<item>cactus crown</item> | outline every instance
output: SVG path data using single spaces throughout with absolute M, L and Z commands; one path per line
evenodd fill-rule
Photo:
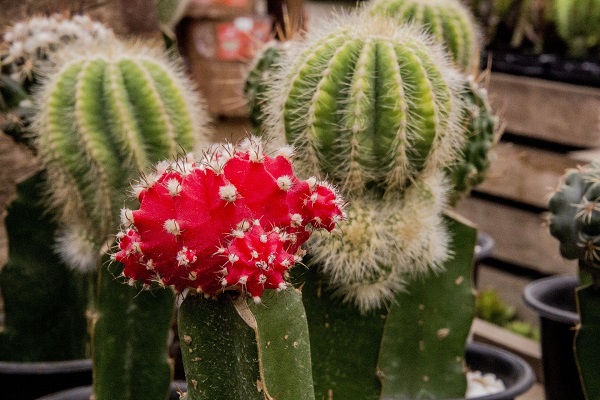
M 265 156 L 260 140 L 255 138 L 244 141 L 237 150 L 230 145 L 215 147 L 207 152 L 199 164 L 190 159 L 158 164 L 156 173 L 146 177 L 136 189 L 141 206 L 136 211 L 122 210 L 123 231 L 119 235 L 119 248 L 113 258 L 125 264 L 124 275 L 132 280 L 141 280 L 146 286 L 153 282 L 173 287 L 178 291 L 191 288 L 209 295 L 216 295 L 226 289 L 235 289 L 250 293 L 257 303 L 264 289 L 284 289 L 286 272 L 302 254 L 300 247 L 315 229 L 331 230 L 343 217 L 341 200 L 332 188 L 311 178 L 300 182 L 293 173 L 287 150 L 274 157 Z
M 450 65 L 442 48 L 412 27 L 398 27 L 390 20 L 361 13 L 339 18 L 332 24 L 334 28 L 310 34 L 305 42 L 294 41 L 290 50 L 284 58 L 278 80 L 282 84 L 271 92 L 284 97 L 271 102 L 275 108 L 271 111 L 273 131 L 285 133 L 287 141 L 295 146 L 299 163 L 305 174 L 326 176 L 346 194 L 361 195 L 368 191 L 375 191 L 385 195 L 402 194 L 407 186 L 452 161 L 463 140 L 459 127 L 460 112 L 459 83 L 458 75 Z
M 391 18 L 400 23 L 413 23 L 426 29 L 437 41 L 445 46 L 451 55 L 454 62 L 459 69 L 466 72 L 475 68 L 478 61 L 477 45 L 478 37 L 474 20 L 468 8 L 457 0 L 375 0 L 370 7 L 370 13 L 374 15 L 383 15 Z
M 119 211 L 125 200 L 125 193 L 129 178 L 158 160 L 177 154 L 182 149 L 191 152 L 203 137 L 207 120 L 197 95 L 190 89 L 192 85 L 177 66 L 160 50 L 139 44 L 121 42 L 114 39 L 96 47 L 68 47 L 54 57 L 57 68 L 49 73 L 37 97 L 39 110 L 35 124 L 39 153 L 47 172 L 47 187 L 50 206 L 57 211 L 58 218 L 66 232 L 60 243 L 76 248 L 62 251 L 69 262 L 73 261 L 69 256 L 89 247 L 85 238 L 94 238 L 96 250 L 118 223 Z
M 600 269 L 600 164 L 592 163 L 583 167 L 569 170 L 564 175 L 560 186 L 552 195 L 549 201 L 550 217 L 550 233 L 560 241 L 560 252 L 566 259 L 578 259 L 584 261 L 590 266 Z

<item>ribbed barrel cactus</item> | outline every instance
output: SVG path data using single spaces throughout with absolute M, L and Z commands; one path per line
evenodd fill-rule
M 118 247 L 112 258 L 124 264 L 123 275 L 132 283 L 141 282 L 144 287 L 171 286 L 178 292 L 187 292 L 179 313 L 179 330 L 188 385 L 187 399 L 270 399 L 276 397 L 294 399 L 314 399 L 306 321 L 298 290 L 286 290 L 288 271 L 304 255 L 301 246 L 314 230 L 331 230 L 343 219 L 342 200 L 330 186 L 314 179 L 300 180 L 293 173 L 287 147 L 273 156 L 266 155 L 259 138 L 245 140 L 238 148 L 228 145 L 211 148 L 198 163 L 188 158 L 158 165 L 156 172 L 146 176 L 133 190 L 141 203 L 138 210 L 123 209 L 122 230 L 118 235 Z M 263 291 L 278 291 L 267 296 Z M 265 297 L 266 307 L 259 306 Z
M 560 241 L 560 254 L 567 259 L 578 259 L 581 272 L 581 285 L 576 292 L 578 309 L 580 320 L 575 338 L 575 350 L 584 393 L 587 399 L 594 399 L 600 397 L 600 380 L 597 373 L 600 366 L 600 360 L 594 351 L 600 332 L 600 247 L 599 243 L 600 233 L 600 164 L 594 162 L 577 169 L 567 170 L 558 188 L 552 195 L 549 201 L 550 217 L 550 233 Z
M 119 224 L 121 208 L 128 203 L 126 193 L 129 188 L 129 179 L 148 169 L 155 162 L 182 152 L 193 152 L 205 140 L 207 117 L 199 99 L 180 67 L 169 59 L 166 53 L 157 48 L 140 43 L 125 43 L 114 39 L 95 46 L 66 48 L 53 58 L 54 67 L 43 82 L 37 97 L 38 112 L 34 123 L 37 149 L 45 169 L 49 208 L 55 215 L 61 231 L 57 240 L 57 248 L 63 260 L 76 270 L 92 275 L 99 274 L 95 303 L 89 313 L 92 330 L 92 347 L 94 366 L 94 391 L 96 399 L 145 399 L 160 398 L 167 393 L 171 375 L 167 349 L 167 341 L 174 310 L 174 296 L 172 292 L 140 293 L 134 288 L 118 284 L 113 278 L 121 271 L 106 269 L 101 256 L 102 249 L 114 239 L 113 232 Z
M 458 0 L 376 0 L 371 4 L 370 11 L 373 15 L 383 15 L 391 18 L 400 23 L 412 23 L 422 28 L 434 37 L 436 41 L 443 44 L 447 49 L 457 67 L 463 71 L 470 72 L 478 66 L 478 33 L 474 19 L 469 9 Z
M 161 159 L 186 151 L 193 151 L 200 141 L 206 140 L 205 127 L 208 120 L 197 96 L 191 89 L 191 84 L 178 67 L 160 52 L 143 45 L 127 44 L 114 40 L 91 49 L 71 48 L 66 50 L 56 62 L 61 67 L 48 78 L 38 96 L 39 111 L 35 125 L 39 154 L 47 170 L 51 209 L 55 209 L 65 231 L 58 243 L 64 258 L 82 269 L 95 269 L 98 250 L 118 223 L 129 178 Z
M 259 135 L 263 134 L 265 127 L 267 116 L 268 91 L 273 82 L 274 73 L 278 67 L 281 56 L 286 47 L 285 42 L 279 42 L 273 40 L 265 45 L 259 53 L 255 56 L 247 74 L 244 87 L 244 95 L 246 99 L 250 118 L 254 134 Z
M 476 232 L 472 227 L 442 215 L 448 188 L 444 169 L 455 161 L 464 139 L 461 128 L 461 80 L 442 46 L 410 26 L 399 27 L 392 19 L 361 12 L 338 18 L 321 31 L 308 34 L 306 40 L 292 41 L 290 50 L 284 55 L 271 92 L 269 131 L 295 147 L 298 168 L 304 176 L 326 176 L 348 199 L 347 222 L 329 237 L 317 234 L 309 243 L 307 256 L 310 268 L 303 274 L 301 270 L 292 275 L 302 290 L 310 331 L 316 398 L 426 398 L 459 397 L 465 394 L 464 347 L 473 313 L 473 300 L 470 272 Z M 348 353 L 346 344 L 350 344 L 360 353 Z
M 462 96 L 464 103 L 463 130 L 466 140 L 463 146 L 462 153 L 458 160 L 446 170 L 452 187 L 449 201 L 451 205 L 455 204 L 462 196 L 468 193 L 471 189 L 484 181 L 491 162 L 491 150 L 501 135 L 502 129 L 499 119 L 494 113 L 488 100 L 486 89 L 475 81 L 471 75 L 465 81 Z

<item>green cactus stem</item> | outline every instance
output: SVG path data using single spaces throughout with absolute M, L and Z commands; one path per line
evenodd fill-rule
M 271 293 L 263 297 L 263 302 L 259 305 L 242 297 L 221 296 L 215 300 L 201 295 L 188 295 L 180 307 L 178 321 L 182 350 L 188 385 L 187 400 L 220 399 L 224 400 L 253 399 L 258 400 L 287 399 L 310 400 L 315 398 L 313 392 L 308 328 L 300 294 L 295 288 L 277 294 Z
M 412 23 L 420 27 L 432 35 L 437 41 L 445 46 L 457 67 L 464 72 L 470 72 L 477 68 L 478 62 L 478 33 L 474 19 L 469 9 L 457 0 L 375 0 L 370 7 L 370 12 L 374 15 L 383 15 L 391 18 L 401 24 Z
M 7 209 L 6 225 L 9 238 L 9 260 L 0 271 L 0 288 L 2 295 L 5 317 L 0 335 L 0 360 L 5 361 L 35 362 L 40 361 L 56 361 L 87 358 L 87 327 L 85 312 L 88 302 L 89 278 L 78 271 L 74 271 L 61 261 L 53 250 L 53 238 L 56 228 L 56 224 L 49 215 L 44 213 L 44 208 L 40 203 L 40 195 L 43 185 L 43 173 L 39 172 L 17 186 L 17 197 Z
M 600 368 L 600 359 L 594 349 L 597 348 L 598 339 L 600 336 L 600 288 L 596 285 L 589 285 L 579 288 L 576 292 L 577 306 L 580 317 L 580 324 L 577 329 L 575 337 L 575 352 L 584 393 L 587 399 L 596 399 L 600 398 L 600 379 L 597 374 Z
M 596 1 L 572 0 L 554 0 L 553 4 L 555 12 L 555 21 L 558 33 L 562 39 L 566 42 L 571 56 L 580 57 L 584 56 L 588 50 L 597 45 L 600 41 L 600 2 Z
M 463 131 L 466 139 L 461 156 L 453 165 L 447 168 L 447 175 L 450 180 L 452 189 L 450 193 L 449 204 L 454 206 L 460 198 L 469 193 L 471 189 L 483 182 L 491 161 L 490 151 L 501 136 L 502 132 L 498 117 L 494 114 L 487 98 L 487 90 L 481 86 L 470 76 L 465 80 L 463 93 L 464 107 Z
M 254 134 L 259 136 L 264 133 L 267 116 L 267 107 L 268 97 L 267 93 L 272 84 L 274 73 L 278 67 L 279 62 L 286 43 L 279 42 L 273 40 L 264 46 L 262 50 L 256 55 L 249 69 L 244 86 L 244 94 L 247 101 L 250 119 Z
M 406 399 L 463 397 L 466 389 L 466 379 L 464 371 L 464 349 L 474 312 L 474 299 L 471 275 L 477 231 L 470 224 L 449 215 L 444 219 L 453 238 L 450 248 L 454 256 L 444 264 L 445 273 L 432 274 L 408 284 L 405 291 L 397 294 L 389 307 L 382 307 L 365 314 L 360 313 L 354 306 L 341 303 L 328 284 L 328 279 L 315 268 L 294 271 L 293 279 L 301 286 L 310 332 L 316 398 L 348 399 L 353 398 L 367 399 L 396 398 Z M 349 353 L 347 348 L 360 349 Z

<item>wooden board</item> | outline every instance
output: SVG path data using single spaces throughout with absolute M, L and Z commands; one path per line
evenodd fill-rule
M 490 101 L 495 110 L 500 111 L 503 119 L 506 123 L 507 132 L 566 145 L 581 147 L 600 147 L 600 89 L 592 88 L 525 77 L 496 73 L 492 73 L 489 87 Z
M 476 191 L 497 196 L 527 204 L 539 207 L 546 208 L 549 194 L 557 185 L 566 168 L 573 168 L 586 162 L 585 157 L 574 155 L 566 155 L 507 142 L 499 142 L 492 154 L 493 159 L 485 181 L 477 187 Z
M 477 224 L 479 229 L 489 234 L 494 238 L 496 245 L 493 255 L 494 258 L 546 274 L 576 274 L 577 270 L 576 262 L 564 260 L 559 253 L 558 241 L 551 236 L 547 228 L 544 215 L 525 211 L 489 201 L 471 198 L 466 198 L 459 203 L 457 211 Z

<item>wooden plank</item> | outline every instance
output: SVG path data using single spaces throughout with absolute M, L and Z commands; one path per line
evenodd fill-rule
M 558 241 L 551 236 L 547 228 L 544 214 L 536 214 L 489 201 L 472 198 L 465 198 L 458 204 L 457 211 L 471 220 L 478 225 L 479 229 L 488 233 L 494 238 L 496 245 L 493 255 L 494 258 L 546 274 L 560 274 L 569 273 L 576 274 L 577 270 L 576 262 L 564 260 L 559 253 Z
M 584 157 L 575 155 L 569 156 L 553 152 L 508 142 L 500 142 L 495 148 L 492 155 L 493 158 L 485 181 L 477 187 L 476 191 L 501 197 L 540 207 L 546 208 L 549 195 L 552 189 L 556 187 L 565 170 L 586 162 Z
M 508 132 L 561 144 L 580 147 L 600 147 L 600 89 L 580 86 L 525 77 L 496 73 L 492 73 L 489 87 L 490 101 L 495 110 L 500 111 Z
M 478 342 L 490 344 L 504 349 L 521 357 L 532 366 L 538 382 L 543 382 L 543 376 L 541 360 L 541 351 L 539 343 L 480 319 L 475 319 L 472 326 L 471 331 L 473 335 L 473 339 Z

